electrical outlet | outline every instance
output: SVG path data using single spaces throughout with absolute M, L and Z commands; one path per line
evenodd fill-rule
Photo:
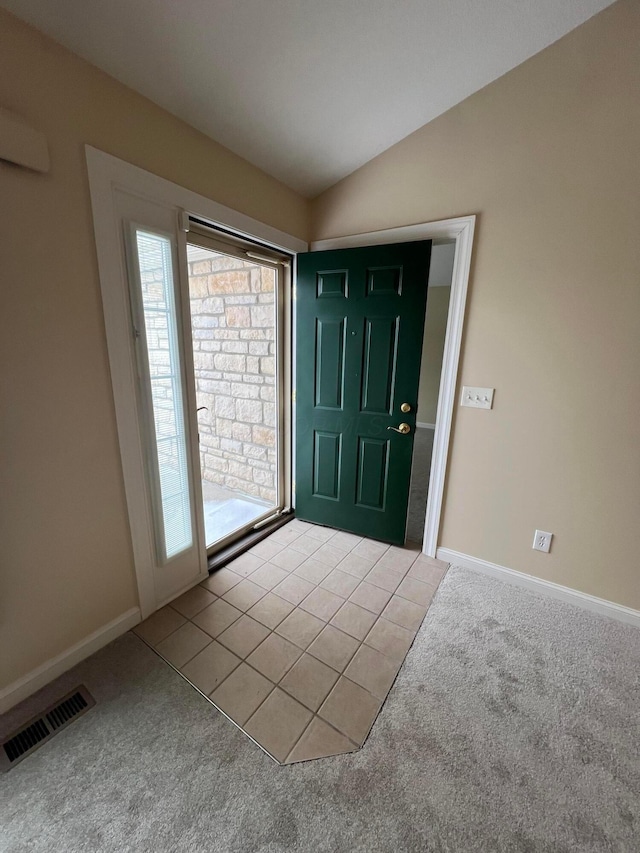
M 545 553 L 549 553 L 553 534 L 545 531 L 536 530 L 534 536 L 532 548 Z

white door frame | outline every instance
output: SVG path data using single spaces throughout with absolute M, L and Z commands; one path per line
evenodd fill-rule
M 349 248 L 421 240 L 455 240 L 455 250 L 450 299 L 438 401 L 423 543 L 423 552 L 430 557 L 436 556 L 442 509 L 452 421 L 456 395 L 456 387 L 476 216 L 461 217 L 311 242 L 310 251 Z
M 144 456 L 138 423 L 135 367 L 129 311 L 129 286 L 121 245 L 121 236 L 116 205 L 116 192 L 120 190 L 175 210 L 177 227 L 185 212 L 290 253 L 308 251 L 306 242 L 92 147 L 85 146 L 86 153 L 102 300 L 124 482 L 141 614 L 144 619 L 167 602 L 158 598 L 154 582 L 154 555 L 153 518 L 147 495 Z M 172 598 L 184 590 L 176 590 Z M 203 577 L 208 575 L 204 566 Z

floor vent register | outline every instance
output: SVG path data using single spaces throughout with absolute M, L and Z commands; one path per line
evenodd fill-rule
M 95 704 L 95 700 L 84 686 L 80 686 L 35 717 L 2 742 L 0 752 L 0 771 L 6 772 L 16 765 L 80 716 L 92 708 Z

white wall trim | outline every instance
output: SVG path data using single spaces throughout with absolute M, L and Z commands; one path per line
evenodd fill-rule
M 434 424 L 422 422 L 416 422 L 416 426 L 417 428 L 428 429 L 435 429 L 436 425 L 434 422 Z
M 455 240 L 455 254 L 437 410 L 430 478 L 426 512 L 423 553 L 435 558 L 440 526 L 453 411 L 456 401 L 456 387 L 476 216 L 471 215 L 463 217 L 399 227 L 361 234 L 316 241 L 311 244 L 311 250 L 325 250 L 429 239 L 436 240 Z
M 140 611 L 137 607 L 129 610 L 72 646 L 62 653 L 50 659 L 0 691 L 0 713 L 4 713 L 79 663 L 128 631 L 141 621 Z
M 457 566 L 473 570 L 523 588 L 545 595 L 600 614 L 621 622 L 640 628 L 640 611 L 600 598 L 496 564 L 446 548 L 437 548 L 437 558 Z
M 92 195 L 94 184 L 106 180 L 110 186 L 118 186 L 154 201 L 179 207 L 191 215 L 201 217 L 211 223 L 233 230 L 239 234 L 262 241 L 275 247 L 291 252 L 307 251 L 308 244 L 304 241 L 262 222 L 120 159 L 87 145 L 85 149 Z
M 440 240 L 448 240 L 457 239 L 458 235 L 470 225 L 475 224 L 476 216 L 468 216 L 391 228 L 377 231 L 341 237 L 330 238 L 312 242 L 310 246 L 311 251 L 315 251 L 356 247 L 368 245 L 381 245 L 392 242 L 406 242 L 425 239 Z

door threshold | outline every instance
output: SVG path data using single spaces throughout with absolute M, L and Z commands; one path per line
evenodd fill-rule
M 250 530 L 240 538 L 209 557 L 207 563 L 208 570 L 210 574 L 228 563 L 252 547 L 295 518 L 295 513 L 291 511 L 270 520 L 258 528 Z

